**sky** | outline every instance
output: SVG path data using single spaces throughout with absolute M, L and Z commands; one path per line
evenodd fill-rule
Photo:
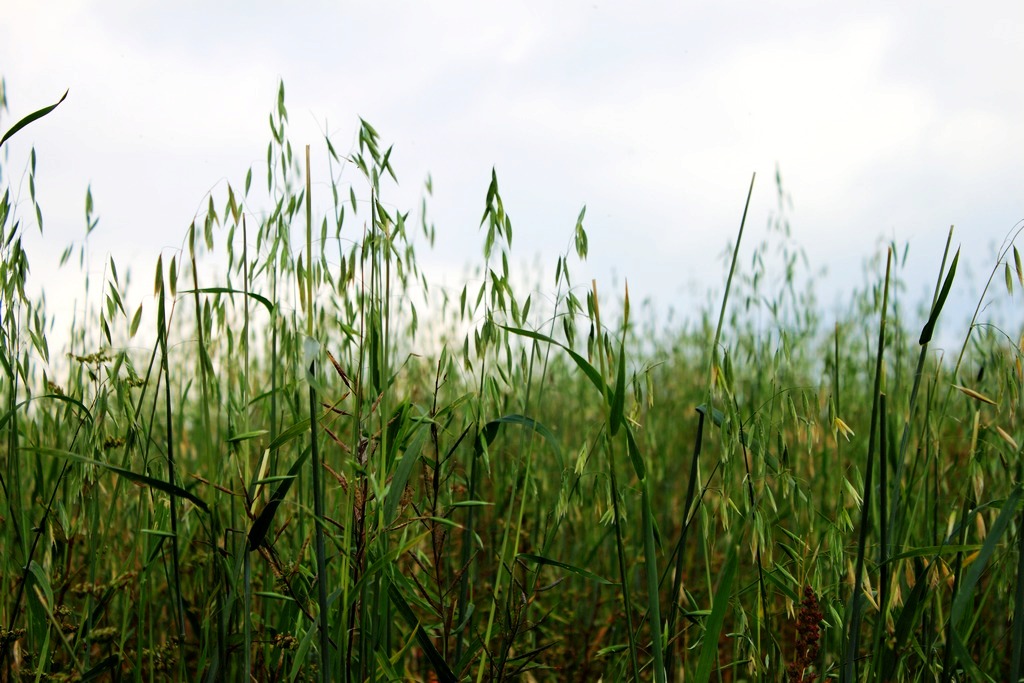
M 89 268 L 100 274 L 109 257 L 149 284 L 157 256 L 178 248 L 211 191 L 223 198 L 227 181 L 239 188 L 250 166 L 256 180 L 264 177 L 269 114 L 283 80 L 294 147 L 313 146 L 314 196 L 328 194 L 324 130 L 342 151 L 353 148 L 361 116 L 391 145 L 399 186 L 384 198 L 399 209 L 417 211 L 428 173 L 434 187 L 427 209 L 438 234 L 435 251 L 419 255 L 429 278 L 458 292 L 468 265 L 481 263 L 483 237 L 478 227 L 493 167 L 514 228 L 513 263 L 552 269 L 557 255 L 569 249 L 576 218 L 585 204 L 591 257 L 572 274 L 578 283 L 594 278 L 609 294 L 628 279 L 631 296 L 684 318 L 721 289 L 727 272 L 723 252 L 736 235 L 751 174 L 758 173 L 739 265 L 742 270 L 777 209 L 776 168 L 792 201 L 786 213 L 794 245 L 805 250 L 813 271 L 825 270 L 815 289 L 824 311 L 837 310 L 852 289 L 865 283 L 865 263 L 888 241 L 910 245 L 904 273 L 912 300 L 930 297 L 950 225 L 964 255 L 953 298 L 962 317 L 972 307 L 1004 238 L 1024 216 L 1024 82 L 1018 73 L 1024 62 L 1024 3 L 742 1 L 497 3 L 464 2 L 286 3 L 252 2 L 9 2 L 0 29 L 0 65 L 10 109 L 0 120 L 0 129 L 71 91 L 63 105 L 4 145 L 3 173 L 29 219 L 26 167 L 33 146 L 45 233 L 28 244 L 34 279 L 45 289 L 52 311 L 65 316 L 80 292 L 80 274 L 55 267 L 64 246 L 85 236 L 84 196 L 90 186 L 100 223 L 89 239 Z M 135 289 L 131 309 L 149 294 L 148 284 Z

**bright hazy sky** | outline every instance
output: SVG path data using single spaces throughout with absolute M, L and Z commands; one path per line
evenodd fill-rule
M 931 291 L 950 224 L 970 266 L 957 281 L 964 297 L 975 296 L 1003 238 L 1024 215 L 1024 39 L 1024 2 L 970 2 L 503 2 L 246 3 L 7 2 L 0 28 L 0 73 L 6 80 L 9 108 L 0 129 L 71 90 L 61 108 L 12 139 L 3 171 L 22 199 L 22 219 L 31 219 L 25 170 L 30 146 L 37 148 L 39 198 L 45 217 L 45 238 L 29 246 L 34 278 L 67 280 L 68 287 L 45 286 L 50 300 L 75 295 L 82 278 L 53 268 L 65 245 L 84 236 L 83 201 L 90 183 L 101 223 L 90 239 L 91 266 L 99 273 L 109 253 L 122 269 L 133 263 L 136 283 L 131 309 L 148 294 L 157 253 L 178 247 L 210 190 L 223 199 L 226 180 L 240 188 L 251 165 L 255 183 L 264 179 L 269 114 L 283 78 L 295 152 L 313 144 L 315 194 L 326 200 L 328 175 L 321 132 L 326 126 L 340 152 L 352 148 L 361 116 L 390 144 L 401 187 L 383 199 L 415 214 L 428 172 L 435 185 L 428 212 L 438 231 L 438 250 L 421 256 L 429 277 L 458 290 L 464 265 L 481 262 L 482 237 L 477 228 L 493 165 L 514 227 L 513 262 L 545 264 L 550 275 L 557 255 L 569 247 L 576 217 L 585 203 L 591 258 L 573 274 L 578 283 L 595 276 L 608 296 L 627 277 L 634 302 L 647 296 L 682 313 L 722 286 L 726 268 L 720 256 L 738 227 L 751 172 L 758 173 L 741 268 L 762 237 L 776 202 L 774 171 L 777 164 L 794 205 L 788 215 L 796 243 L 806 249 L 813 267 L 829 269 L 818 294 L 827 310 L 863 278 L 863 261 L 887 239 L 910 243 L 907 293 L 916 301 Z

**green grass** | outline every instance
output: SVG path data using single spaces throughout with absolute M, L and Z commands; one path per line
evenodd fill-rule
M 514 226 L 493 173 L 481 222 L 483 260 L 460 291 L 433 289 L 415 254 L 433 242 L 433 225 L 392 206 L 392 150 L 368 122 L 359 121 L 357 145 L 345 155 L 325 138 L 328 166 L 317 169 L 292 152 L 283 84 L 273 111 L 266 167 L 213 195 L 177 250 L 159 255 L 151 294 L 129 287 L 110 258 L 99 283 L 82 276 L 85 300 L 102 302 L 71 321 L 53 321 L 31 291 L 24 232 L 43 227 L 30 155 L 28 202 L 7 190 L 0 204 L 0 441 L 0 680 L 463 680 L 842 681 L 1020 680 L 1024 647 L 1024 537 L 1021 533 L 1022 329 L 1000 330 L 976 316 L 963 330 L 963 352 L 942 354 L 930 347 L 948 295 L 959 285 L 953 231 L 937 270 L 933 299 L 920 315 L 908 314 L 900 274 L 908 255 L 893 249 L 839 317 L 824 318 L 801 252 L 789 237 L 783 181 L 774 178 L 779 204 L 766 241 L 751 247 L 742 241 L 745 209 L 718 296 L 673 329 L 651 321 L 621 292 L 571 279 L 588 249 L 584 210 L 566 230 L 568 249 L 556 258 L 554 288 L 523 287 L 509 274 Z M 993 261 L 1010 295 L 1024 280 L 1013 234 Z M 66 328 L 70 354 L 48 347 L 54 324 Z M 97 225 L 91 193 L 86 202 L 86 237 Z

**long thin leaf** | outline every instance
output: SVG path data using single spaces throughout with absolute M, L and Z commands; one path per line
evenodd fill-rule
M 645 478 L 641 483 L 642 489 L 642 522 L 644 537 L 644 547 L 647 581 L 648 618 L 652 634 L 652 646 L 656 683 L 665 683 L 667 678 L 664 659 L 657 559 L 654 524 L 654 514 L 651 491 L 651 482 Z M 629 429 L 630 441 L 633 433 Z
M 415 637 L 418 643 L 423 650 L 437 675 L 439 681 L 443 683 L 456 683 L 458 679 L 452 671 L 443 657 L 437 650 L 429 636 L 423 628 L 406 600 L 394 583 L 388 581 L 388 594 L 392 603 L 410 628 L 414 629 Z
M 1017 546 L 1018 553 L 1017 562 L 1017 571 L 1015 579 L 1014 614 L 1015 615 L 1012 634 L 1010 681 L 1019 681 L 1021 677 L 1021 671 L 1024 658 L 1024 618 L 1020 615 L 1024 615 L 1024 535 L 1018 531 Z
M 929 583 L 927 578 L 930 567 L 926 567 L 919 560 L 916 564 L 914 587 L 905 601 L 896 624 L 891 646 L 887 646 L 883 654 L 883 680 L 893 680 L 899 661 L 895 653 L 904 651 L 904 647 L 916 627 L 921 612 L 924 608 L 929 596 Z M 897 558 L 890 558 L 891 562 Z
M 185 290 L 179 293 L 184 294 L 198 293 L 209 294 L 241 294 L 253 299 L 263 305 L 269 313 L 273 313 L 274 309 L 274 305 L 270 300 L 265 297 L 255 293 L 226 287 L 207 287 L 194 290 Z
M 29 398 L 19 402 L 15 405 L 13 409 L 5 413 L 0 420 L 0 432 L 6 427 L 8 421 L 23 407 L 33 401 L 44 399 L 51 399 L 68 403 L 83 411 L 86 417 L 86 421 L 91 423 L 93 419 L 92 415 L 88 408 L 80 401 L 74 398 L 60 394 L 47 394 Z
M 934 327 L 951 287 L 956 270 L 960 251 L 958 249 L 950 266 L 950 269 L 945 279 L 939 295 L 931 309 L 928 320 L 922 330 L 919 340 L 919 344 L 923 345 L 930 342 L 934 331 Z
M 20 120 L 0 138 L 0 146 L 15 134 L 28 125 L 37 120 L 47 115 L 55 109 L 64 101 L 68 94 L 69 90 L 66 90 L 60 99 L 54 104 L 38 110 L 26 116 Z
M 710 679 L 719 649 L 719 638 L 724 621 L 727 608 L 730 600 L 733 583 L 737 572 L 738 558 L 737 546 L 732 544 L 726 559 L 713 600 L 711 613 L 705 622 L 705 631 L 697 671 L 693 680 L 699 683 L 707 683 Z
M 620 343 L 617 367 L 615 388 L 611 398 L 611 409 L 609 417 L 609 432 L 612 437 L 616 436 L 620 427 L 623 422 L 625 395 L 625 348 L 624 344 L 625 332 L 623 332 L 623 339 Z
M 951 646 L 954 654 L 964 667 L 964 668 L 974 683 L 992 683 L 996 680 L 985 674 L 972 659 L 961 636 L 958 631 L 954 629 L 951 634 Z
M 528 560 L 543 565 L 555 566 L 592 581 L 605 585 L 616 585 L 616 582 L 604 578 L 594 573 L 582 568 L 545 557 L 541 555 L 528 553 L 519 553 L 518 558 Z
M 1001 511 L 991 528 L 979 553 L 966 572 L 958 593 L 953 603 L 950 617 L 955 625 L 960 625 L 965 615 L 967 606 L 974 600 L 974 590 L 988 562 L 995 551 L 1000 539 L 1007 529 L 1011 520 L 1016 513 L 1024 488 L 1018 484 L 1003 505 Z
M 261 511 L 250 527 L 248 538 L 250 552 L 256 550 L 263 543 L 272 521 L 281 503 L 296 479 L 305 461 L 311 452 L 311 448 L 306 448 L 288 470 L 288 479 L 284 480 L 275 490 L 266 506 Z
M 497 325 L 511 333 L 558 346 L 567 352 L 577 365 L 606 398 L 606 400 L 611 400 L 611 393 L 605 381 L 598 370 L 585 359 L 567 346 L 548 336 L 534 331 L 502 325 Z
M 404 492 L 413 467 L 418 459 L 428 430 L 421 428 L 406 449 L 398 464 L 385 500 L 385 506 L 384 519 L 389 526 L 394 521 L 397 513 L 398 506 Z
M 644 463 L 634 436 L 632 429 L 627 427 L 627 452 L 632 466 L 638 478 L 642 481 L 646 481 L 646 467 Z
M 85 464 L 100 467 L 129 480 L 163 492 L 187 499 L 205 512 L 209 512 L 209 507 L 204 501 L 194 494 L 187 490 L 163 480 L 159 479 L 61 449 L 42 447 L 24 447 L 20 450 L 71 460 Z
M 557 457 L 560 466 L 563 464 L 563 456 L 559 442 L 551 430 L 541 423 L 529 417 L 517 414 L 511 414 L 496 419 L 490 422 L 485 429 L 492 426 L 495 428 L 502 424 L 510 424 L 519 425 L 536 432 L 543 437 Z M 490 442 L 493 437 L 487 441 Z

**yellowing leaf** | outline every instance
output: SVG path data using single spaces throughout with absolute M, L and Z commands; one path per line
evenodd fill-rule
M 966 387 L 959 385 L 952 385 L 966 395 L 974 399 L 994 406 L 999 404 L 995 401 L 981 393 Z

